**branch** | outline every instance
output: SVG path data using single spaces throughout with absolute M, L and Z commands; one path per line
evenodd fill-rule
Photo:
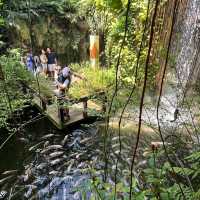
M 104 175 L 104 177 L 106 181 L 107 173 L 107 152 L 106 148 L 107 138 L 109 126 L 109 120 L 113 103 L 114 99 L 117 94 L 118 90 L 118 79 L 119 67 L 121 58 L 121 54 L 124 46 L 127 34 L 128 28 L 128 20 L 131 4 L 132 0 L 128 0 L 126 12 L 126 17 L 125 24 L 124 35 L 122 43 L 120 48 L 117 62 L 116 66 L 115 77 L 115 89 L 111 99 L 111 101 L 108 112 L 106 122 L 106 127 L 104 139 L 104 154 L 105 162 Z
M 0 150 L 4 147 L 7 142 L 17 133 L 18 133 L 19 130 L 27 125 L 35 122 L 45 117 L 46 116 L 37 115 L 39 116 L 37 116 L 34 118 L 21 125 L 21 126 L 17 128 L 17 130 L 13 132 L 13 133 L 9 135 L 7 139 L 0 145 Z M 41 118 L 38 118 L 39 117 Z
M 136 80 L 133 87 L 131 92 L 124 106 L 120 115 L 120 118 L 118 124 L 118 134 L 120 147 L 119 156 L 118 154 L 117 159 L 115 171 L 115 190 L 114 199 L 116 198 L 117 176 L 118 165 L 119 159 L 121 155 L 122 144 L 121 139 L 121 124 L 124 113 L 131 99 L 136 87 L 138 74 L 139 64 L 140 59 L 145 35 L 147 28 L 149 13 L 150 4 L 150 0 L 148 0 L 148 3 L 146 17 L 145 24 L 142 37 L 140 44 L 139 52 L 138 52 L 136 65 L 135 76 L 135 80 Z

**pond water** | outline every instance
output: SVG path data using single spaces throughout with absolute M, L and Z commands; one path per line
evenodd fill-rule
M 98 122 L 92 122 L 85 124 L 79 125 L 75 127 L 71 127 L 67 130 L 60 131 L 54 128 L 51 123 L 44 117 L 34 123 L 30 124 L 22 131 L 20 131 L 13 137 L 9 141 L 0 153 L 1 162 L 0 163 L 0 191 L 3 192 L 2 199 L 34 199 L 69 200 L 82 199 L 82 192 L 79 188 L 87 184 L 88 178 L 91 177 L 91 168 L 96 170 L 96 176 L 103 178 L 103 170 L 105 165 L 103 147 L 104 146 L 102 133 L 103 127 L 98 125 Z M 118 177 L 121 177 L 130 166 L 131 150 L 132 141 L 134 139 L 127 135 L 122 137 L 123 150 L 119 165 L 119 172 Z M 114 172 L 116 159 L 119 153 L 118 151 L 119 147 L 118 137 L 114 134 L 111 140 L 110 157 L 109 155 L 108 167 L 109 171 Z M 39 115 L 34 108 L 32 111 L 25 115 L 23 120 Z M 87 199 L 90 199 L 91 191 L 87 191 Z M 1 142 L 4 141 L 7 136 L 5 133 L 3 137 Z M 110 176 L 109 181 L 114 184 L 112 176 Z
M 46 117 L 41 115 L 35 108 L 29 106 L 20 112 L 15 123 L 21 124 L 28 121 L 33 121 L 14 135 L 6 144 L 0 152 L 0 192 L 2 192 L 2 199 L 0 194 L 0 199 L 18 200 L 25 199 L 58 200 L 79 200 L 83 199 L 83 190 L 87 189 L 87 199 L 90 199 L 92 192 L 88 186 L 88 180 L 95 176 L 103 180 L 105 164 L 104 146 L 105 124 L 101 121 L 88 121 L 83 124 L 72 126 L 67 129 L 61 131 L 56 129 Z M 109 174 L 107 179 L 110 184 L 114 185 L 116 164 L 118 159 L 118 164 L 117 179 L 123 182 L 128 188 L 130 179 L 130 169 L 132 158 L 132 148 L 135 146 L 138 120 L 138 107 L 127 110 L 122 121 L 122 150 L 120 154 L 119 149 L 118 126 L 118 115 L 110 119 L 110 137 L 107 136 L 108 151 L 107 166 Z M 135 176 L 138 177 L 142 169 L 141 163 L 145 165 L 146 158 L 143 155 L 146 147 L 149 147 L 152 141 L 159 141 L 159 137 L 155 133 L 154 129 L 143 124 L 141 136 L 134 169 Z M 154 119 L 156 109 L 152 107 L 152 102 L 156 97 L 150 93 L 146 95 L 143 118 L 143 123 L 155 125 L 157 119 Z M 8 136 L 6 131 L 1 131 L 1 144 Z M 163 120 L 163 124 L 169 123 L 169 127 L 173 127 L 173 122 L 168 122 Z M 177 119 L 176 123 L 180 125 L 181 119 Z M 164 113 L 166 106 L 159 112 Z M 172 113 L 168 115 L 171 117 Z

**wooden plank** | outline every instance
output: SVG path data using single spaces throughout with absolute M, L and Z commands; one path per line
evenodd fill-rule
M 96 110 L 98 112 L 102 111 L 102 107 L 98 104 L 95 102 L 91 100 L 88 100 L 88 108 L 91 109 Z
M 57 128 L 61 129 L 67 127 L 69 125 L 82 121 L 84 119 L 82 111 L 81 111 L 78 109 L 70 108 L 69 112 L 70 118 L 70 120 L 63 123 L 61 121 L 58 115 L 58 106 L 55 104 L 51 104 L 53 105 L 48 106 L 47 111 L 45 112 L 48 118 L 52 121 L 54 125 L 56 125 Z
M 32 101 L 33 105 L 34 104 L 42 113 L 43 111 L 42 107 L 40 103 L 40 98 L 36 96 L 35 95 Z

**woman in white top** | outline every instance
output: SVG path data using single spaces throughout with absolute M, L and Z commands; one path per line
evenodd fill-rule
M 40 59 L 43 71 L 46 77 L 48 75 L 47 68 L 47 63 L 48 61 L 45 50 L 43 48 L 41 51 Z

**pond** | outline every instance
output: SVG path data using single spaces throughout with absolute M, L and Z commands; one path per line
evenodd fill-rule
M 30 124 L 22 131 L 21 131 L 11 138 L 0 153 L 0 170 L 1 174 L 0 187 L 0 191 L 4 193 L 5 199 L 68 199 L 81 199 L 81 192 L 74 190 L 83 184 L 89 177 L 89 170 L 91 166 L 102 171 L 104 165 L 103 158 L 103 141 L 97 125 L 95 124 L 87 124 L 69 128 L 68 130 L 60 131 L 54 128 L 50 122 L 44 116 L 43 118 L 34 123 Z M 35 109 L 21 117 L 29 119 L 38 115 Z M 0 138 L 2 143 L 8 135 L 4 134 L 5 137 Z
M 91 175 L 91 168 L 96 170 L 95 174 L 103 179 L 103 170 L 105 165 L 104 160 L 104 153 L 103 149 L 104 145 L 103 129 L 102 122 L 87 122 L 87 124 L 77 125 L 66 130 L 60 131 L 54 128 L 47 118 L 43 116 L 35 122 L 28 125 L 9 140 L 0 153 L 1 162 L 0 163 L 0 191 L 3 193 L 2 198 L 9 199 L 40 199 L 65 200 L 82 199 L 82 194 L 79 188 L 86 184 Z M 124 171 L 129 168 L 131 153 L 131 146 L 134 140 L 132 136 L 124 135 L 122 139 L 123 150 L 119 165 L 119 177 L 121 177 Z M 114 171 L 119 145 L 118 138 L 114 133 L 109 142 L 111 142 L 110 154 L 108 162 L 108 167 L 109 171 Z M 33 108 L 21 116 L 22 121 L 36 117 L 40 114 Z M 91 191 L 87 191 L 87 198 L 90 199 Z M 6 132 L 2 138 L 3 142 L 7 136 Z M 110 176 L 109 181 L 113 184 L 113 177 Z

